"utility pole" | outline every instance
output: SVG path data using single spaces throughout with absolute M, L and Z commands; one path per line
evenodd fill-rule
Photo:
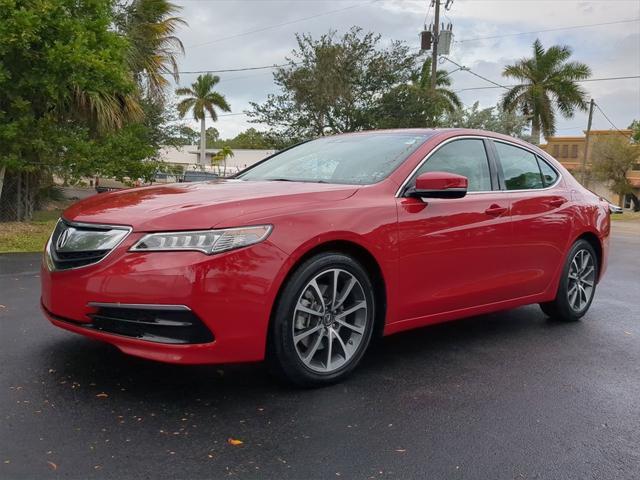
M 588 119 L 587 128 L 585 134 L 585 143 L 582 163 L 581 182 L 583 186 L 587 186 L 587 164 L 589 144 L 590 130 L 591 130 L 593 113 L 595 103 L 593 98 L 591 98 Z
M 433 0 L 435 7 L 435 13 L 433 33 L 432 63 L 431 68 L 431 83 L 430 87 L 433 94 L 436 88 L 436 78 L 438 59 L 438 45 L 439 35 L 440 13 L 440 0 Z

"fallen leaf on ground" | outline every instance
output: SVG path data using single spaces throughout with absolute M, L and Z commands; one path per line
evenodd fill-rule
M 47 463 L 51 469 L 55 471 L 59 467 L 55 463 L 51 461 L 47 461 Z
M 227 440 L 230 445 L 237 446 L 242 445 L 244 442 L 238 439 L 231 438 L 227 438 L 229 439 Z
M 98 398 L 107 398 L 108 396 L 108 394 L 107 394 L 103 392 L 104 393 L 100 393 L 95 396 Z

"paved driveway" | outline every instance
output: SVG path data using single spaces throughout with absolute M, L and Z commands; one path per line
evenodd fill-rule
M 321 390 L 301 391 L 275 385 L 260 365 L 185 367 L 157 364 L 122 355 L 114 348 L 55 329 L 46 323 L 38 309 L 37 256 L 0 256 L 0 444 L 0 478 L 139 478 L 300 478 L 593 479 L 640 479 L 640 234 L 622 229 L 613 239 L 610 268 L 588 316 L 581 323 L 563 324 L 548 321 L 536 306 L 456 322 L 389 337 L 369 355 L 357 373 L 345 383 Z M 229 438 L 241 440 L 242 445 L 230 445 Z

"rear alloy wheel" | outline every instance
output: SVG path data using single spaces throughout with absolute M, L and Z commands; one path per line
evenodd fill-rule
M 565 264 L 555 300 L 551 302 L 540 304 L 544 313 L 553 318 L 568 321 L 575 321 L 580 319 L 588 310 L 594 297 L 598 275 L 598 260 L 593 248 L 586 240 L 578 240 L 571 248 Z
M 373 329 L 374 309 L 373 288 L 367 273 L 357 261 L 347 255 L 330 253 L 316 256 L 307 261 L 294 273 L 285 286 L 273 320 L 269 360 L 277 373 L 292 382 L 301 386 L 316 386 L 340 381 L 357 365 L 369 344 Z

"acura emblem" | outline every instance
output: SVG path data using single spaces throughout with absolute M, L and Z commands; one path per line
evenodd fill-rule
M 56 249 L 60 250 L 64 247 L 67 242 L 69 238 L 70 233 L 70 229 L 66 229 L 61 233 L 56 242 Z

